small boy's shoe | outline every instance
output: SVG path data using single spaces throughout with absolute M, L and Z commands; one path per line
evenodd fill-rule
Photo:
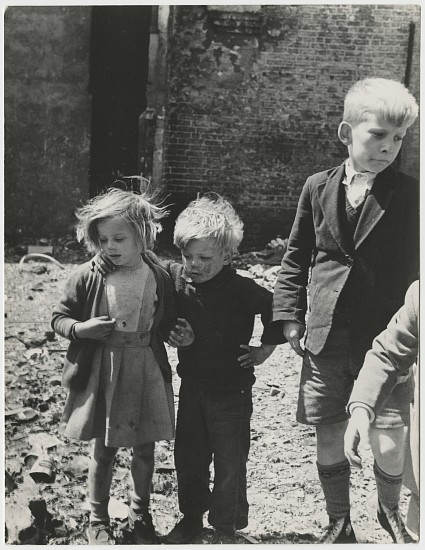
M 211 544 L 236 544 L 236 535 L 234 531 L 225 531 L 218 529 L 216 529 L 214 533 L 213 537 L 211 541 Z
M 357 543 L 357 542 L 352 526 L 351 521 L 349 516 L 341 518 L 330 518 L 329 524 L 324 534 L 317 542 L 319 544 L 336 544 Z
M 189 544 L 202 532 L 203 524 L 202 516 L 189 516 L 185 515 L 165 537 L 165 544 Z
M 132 531 L 135 543 L 138 544 L 156 544 L 157 541 L 155 531 L 153 524 L 152 517 L 149 511 L 146 511 L 140 514 L 136 514 L 131 507 L 128 510 L 128 521 L 131 532 Z
M 377 520 L 380 524 L 390 535 L 394 543 L 401 544 L 414 543 L 414 541 L 407 531 L 399 511 L 398 507 L 388 511 L 384 509 L 380 502 L 378 502 Z
M 94 522 L 89 525 L 87 532 L 88 540 L 90 545 L 114 545 L 115 543 L 109 523 L 99 522 Z

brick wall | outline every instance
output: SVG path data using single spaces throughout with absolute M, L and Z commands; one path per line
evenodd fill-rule
M 404 80 L 409 44 L 410 23 L 416 24 L 411 75 L 411 89 L 418 98 L 419 78 L 419 7 L 412 5 L 352 5 L 179 6 L 175 8 L 170 49 L 170 89 L 166 126 L 164 182 L 179 210 L 198 192 L 213 190 L 224 194 L 232 200 L 245 221 L 245 237 L 242 248 L 263 244 L 278 234 L 286 237 L 292 224 L 299 193 L 308 174 L 336 165 L 345 158 L 345 151 L 337 138 L 337 128 L 341 118 L 345 92 L 352 83 L 361 78 L 375 76 Z M 402 163 L 405 170 L 415 175 L 419 173 L 419 126 L 417 122 L 411 136 L 406 140 Z
M 12 6 L 5 11 L 4 42 L 5 171 L 5 238 L 11 240 L 23 240 L 38 237 L 59 236 L 69 232 L 73 209 L 83 195 L 88 193 L 90 103 L 87 89 L 88 83 L 88 58 L 90 23 L 90 7 L 48 7 Z

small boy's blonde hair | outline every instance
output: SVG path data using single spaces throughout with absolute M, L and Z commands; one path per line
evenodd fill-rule
M 418 116 L 418 105 L 415 98 L 403 84 L 397 81 L 383 78 L 366 78 L 355 83 L 349 90 L 345 98 L 343 120 L 350 124 L 357 124 L 362 121 L 365 113 L 372 113 L 383 118 L 397 127 L 406 126 L 408 127 L 412 125 Z
M 174 244 L 180 249 L 185 249 L 189 242 L 195 239 L 211 239 L 215 248 L 232 254 L 236 253 L 239 245 L 243 237 L 243 223 L 230 203 L 225 199 L 219 195 L 214 193 L 209 193 L 193 201 L 181 212 L 176 221 L 174 232 Z
M 135 232 L 140 241 L 143 251 L 153 247 L 158 233 L 163 229 L 159 221 L 168 214 L 165 208 L 152 203 L 153 198 L 145 193 L 137 194 L 133 192 L 116 188 L 110 188 L 104 193 L 93 198 L 75 212 L 78 221 L 76 229 L 78 242 L 83 240 L 89 252 L 96 253 L 101 249 L 97 228 L 97 222 L 112 218 L 119 218 L 125 221 Z

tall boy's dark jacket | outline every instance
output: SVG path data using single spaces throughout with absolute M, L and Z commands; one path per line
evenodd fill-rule
M 57 333 L 71 341 L 66 356 L 64 368 L 64 374 L 79 371 L 78 389 L 88 380 L 91 358 L 91 353 L 81 353 L 98 344 L 91 339 L 74 340 L 70 332 L 75 320 L 82 321 L 101 315 L 100 310 L 101 301 L 104 291 L 104 283 L 102 275 L 97 271 L 91 271 L 91 262 L 86 262 L 78 267 L 71 275 L 67 282 L 61 299 L 53 311 L 51 326 Z M 171 382 L 171 368 L 168 361 L 164 343 L 167 339 L 170 329 L 176 320 L 176 299 L 174 290 L 169 276 L 148 253 L 143 255 L 144 260 L 152 270 L 157 284 L 158 304 L 151 331 L 151 346 L 165 379 Z M 84 361 L 89 364 L 79 365 L 78 361 Z
M 179 350 L 178 374 L 182 379 L 196 382 L 199 387 L 211 390 L 233 390 L 250 388 L 255 381 L 254 368 L 244 369 L 236 359 L 248 351 L 240 348 L 240 344 L 248 344 L 251 338 L 256 314 L 260 314 L 264 327 L 261 342 L 269 344 L 279 344 L 284 342 L 281 326 L 270 324 L 272 309 L 272 293 L 256 284 L 253 280 L 240 276 L 230 266 L 226 266 L 212 280 L 199 284 L 189 283 L 183 276 L 182 265 L 170 262 L 167 267 L 177 291 L 177 304 L 179 316 L 185 318 L 191 325 L 195 333 L 195 342 L 187 350 Z
M 419 215 L 418 182 L 413 178 L 401 173 L 390 167 L 377 175 L 371 191 L 364 204 L 354 236 L 354 245 L 344 234 L 341 219 L 342 213 L 338 208 L 340 196 L 343 192 L 344 164 L 336 168 L 316 174 L 308 178 L 302 191 L 288 246 L 275 287 L 273 320 L 293 320 L 304 323 L 307 307 L 307 295 L 306 290 L 312 255 L 313 263 L 309 287 L 310 313 L 307 326 L 306 347 L 314 354 L 318 354 L 325 345 L 337 303 L 343 289 L 348 285 L 349 292 L 344 292 L 344 306 L 349 313 L 351 334 L 361 336 L 367 350 L 374 337 L 385 328 L 392 316 L 403 304 L 405 294 L 410 284 L 418 278 L 419 262 Z

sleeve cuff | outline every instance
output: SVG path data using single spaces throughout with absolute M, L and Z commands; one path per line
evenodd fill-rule
M 71 329 L 71 338 L 72 340 L 78 342 L 82 340 L 76 336 L 75 331 L 75 327 L 77 323 L 76 321 L 72 326 Z
M 366 404 L 361 402 L 353 402 L 348 404 L 347 411 L 350 416 L 351 416 L 353 412 L 356 408 L 362 408 L 366 410 L 368 412 L 370 424 L 374 422 L 376 416 L 374 411 L 373 408 Z

